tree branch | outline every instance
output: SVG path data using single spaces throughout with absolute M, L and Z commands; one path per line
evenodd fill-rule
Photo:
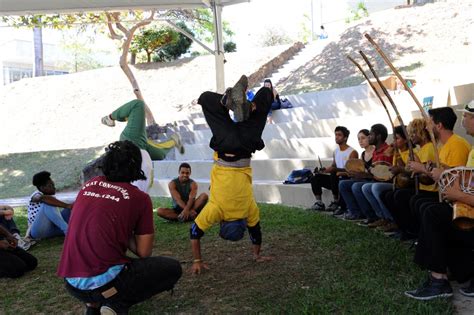
M 122 40 L 123 38 L 123 36 L 117 34 L 113 28 L 112 24 L 113 23 L 112 18 L 112 17 L 109 12 L 105 12 L 107 20 L 107 26 L 109 30 L 111 38 L 114 40 Z

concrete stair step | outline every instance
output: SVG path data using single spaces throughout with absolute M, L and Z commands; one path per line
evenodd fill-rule
M 284 159 L 252 160 L 251 164 L 253 172 L 253 180 L 281 181 L 281 182 L 285 180 L 292 170 L 306 168 L 314 169 L 317 165 L 319 168 L 319 162 L 315 159 L 289 159 Z M 177 177 L 179 166 L 183 161 L 166 161 L 154 161 L 154 177 L 160 179 L 171 179 Z M 211 169 L 213 164 L 213 160 L 189 160 L 186 162 L 190 164 L 192 171 L 191 178 L 209 178 Z M 323 166 L 329 166 L 332 162 L 332 158 L 322 159 L 321 160 Z
M 256 152 L 253 156 L 254 159 L 287 158 L 317 158 L 318 154 L 322 158 L 331 157 L 334 149 L 334 141 L 333 137 L 322 137 L 318 138 L 285 139 L 277 139 L 266 141 L 264 149 Z M 185 155 L 176 154 L 176 160 L 182 161 L 193 160 L 211 160 L 213 155 L 212 149 L 206 144 L 194 144 L 186 147 Z
M 257 202 L 276 204 L 281 204 L 298 207 L 307 208 L 311 206 L 315 201 L 310 184 L 286 185 L 279 181 L 253 181 L 253 187 L 254 197 Z M 171 197 L 168 188 L 169 179 L 155 179 L 149 194 L 156 197 Z M 193 178 L 198 185 L 198 194 L 204 192 L 209 194 L 210 179 L 199 179 Z M 330 191 L 323 189 L 323 200 L 327 205 L 331 201 L 332 195 Z
M 389 125 L 388 117 L 380 116 L 380 113 L 371 113 L 363 116 L 359 116 L 339 118 L 333 118 L 323 119 L 316 121 L 291 121 L 279 122 L 272 124 L 267 124 L 262 135 L 264 141 L 275 139 L 311 138 L 314 137 L 333 137 L 334 133 L 334 129 L 338 126 L 346 126 L 351 132 L 350 140 L 354 143 L 357 132 L 361 129 L 365 128 L 369 129 L 372 124 L 381 123 Z M 186 144 L 208 144 L 212 134 L 209 128 L 191 131 L 186 129 L 179 133 Z M 277 116 L 281 115 L 275 110 L 275 120 L 279 120 Z

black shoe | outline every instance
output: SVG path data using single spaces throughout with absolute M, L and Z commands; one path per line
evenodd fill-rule
M 316 211 L 325 211 L 325 205 L 322 201 L 318 200 L 317 200 L 310 209 Z
M 333 214 L 334 216 L 338 216 L 342 215 L 346 213 L 346 210 L 341 207 L 337 207 L 339 208 L 335 209 Z M 329 211 L 329 206 L 328 209 Z
M 430 300 L 435 298 L 446 297 L 452 297 L 453 291 L 450 284 L 448 280 L 444 279 L 435 279 L 430 274 L 428 280 L 419 288 L 415 290 L 407 291 L 406 290 L 405 295 L 411 298 L 419 300 Z
M 464 288 L 460 288 L 459 291 L 462 295 L 470 297 L 474 297 L 474 277 L 472 280 L 471 278 L 470 284 L 469 286 Z
M 340 207 L 338 203 L 339 202 L 333 201 L 332 201 L 327 208 L 327 212 L 328 211 L 334 212 L 337 211 Z
M 349 213 L 347 213 L 343 218 L 343 220 L 348 221 L 362 221 L 364 220 L 360 217 L 356 215 Z

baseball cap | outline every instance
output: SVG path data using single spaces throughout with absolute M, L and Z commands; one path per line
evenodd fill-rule
M 465 105 L 464 109 L 459 109 L 456 111 L 469 113 L 471 114 L 474 114 L 474 100 L 472 100 L 467 104 Z
M 232 221 L 222 221 L 220 224 L 220 230 L 219 234 L 223 239 L 231 241 L 238 241 L 242 239 L 244 235 L 247 225 L 247 224 L 246 220 L 242 219 L 238 220 Z

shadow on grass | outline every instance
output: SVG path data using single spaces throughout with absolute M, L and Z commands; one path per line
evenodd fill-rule
M 173 296 L 166 292 L 132 308 L 130 314 L 229 314 L 281 313 L 297 314 L 450 314 L 454 310 L 450 300 L 421 302 L 404 298 L 403 291 L 418 286 L 423 275 L 412 262 L 413 253 L 402 243 L 388 239 L 373 231 L 331 217 L 300 209 L 274 205 L 260 205 L 263 234 L 263 254 L 273 256 L 275 260 L 265 263 L 255 263 L 251 258 L 251 246 L 248 238 L 238 242 L 225 242 L 217 236 L 217 227 L 212 228 L 202 239 L 203 257 L 211 269 L 198 276 L 193 276 L 188 272 L 192 259 L 188 235 L 190 224 L 170 223 L 155 217 L 156 228 L 154 254 L 174 257 L 181 261 L 184 274 L 177 284 Z M 41 241 L 30 252 L 39 258 L 39 265 L 36 270 L 17 280 L 1 280 L 2 302 L 0 312 L 24 314 L 43 313 L 65 313 L 80 314 L 83 310 L 81 304 L 66 293 L 61 280 L 54 275 L 60 254 L 62 238 Z M 154 198 L 154 207 L 170 205 L 169 198 Z M 18 219 L 22 230 L 26 225 L 26 218 L 20 211 Z
M 99 156 L 103 152 L 103 147 L 92 147 L 94 148 L 68 150 L 50 151 L 19 153 L 0 155 L 0 198 L 6 198 L 24 196 L 31 194 L 35 188 L 31 184 L 32 177 L 37 172 L 45 170 L 50 172 L 58 190 L 70 189 L 77 188 L 80 183 L 80 173 L 87 162 Z

